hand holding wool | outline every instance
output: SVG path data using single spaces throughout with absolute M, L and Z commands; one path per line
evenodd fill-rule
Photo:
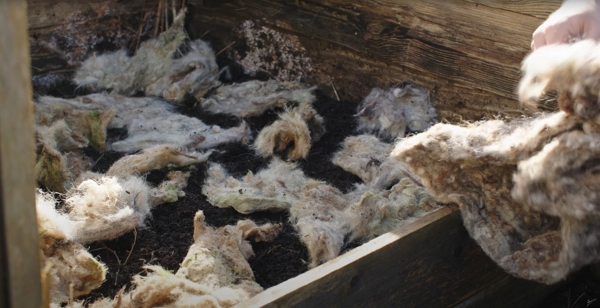
M 600 39 L 600 0 L 565 0 L 560 8 L 548 17 L 548 19 L 534 31 L 530 49 L 534 50 L 546 45 L 561 43 L 569 43 L 579 39 L 591 39 L 596 40 Z

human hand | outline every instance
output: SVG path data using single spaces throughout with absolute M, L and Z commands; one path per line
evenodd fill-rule
M 566 43 L 581 39 L 592 39 L 596 40 L 600 39 L 600 0 L 566 0 L 559 9 L 549 16 L 547 20 L 535 30 L 531 44 L 531 49 L 533 50 L 549 44 Z

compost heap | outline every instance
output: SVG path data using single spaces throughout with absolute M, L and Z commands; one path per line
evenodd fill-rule
M 106 266 L 92 256 L 84 245 L 112 239 L 145 226 L 153 208 L 182 199 L 190 173 L 186 171 L 170 171 L 159 185 L 153 186 L 145 181 L 145 176 L 153 170 L 183 169 L 209 160 L 214 147 L 228 143 L 249 144 L 253 136 L 243 118 L 277 108 L 280 112 L 279 118 L 259 132 L 253 145 L 256 154 L 270 160 L 268 168 L 256 174 L 249 173 L 240 180 L 229 176 L 225 167 L 211 162 L 203 191 L 210 202 L 217 207 L 232 207 L 243 213 L 265 210 L 290 211 L 290 220 L 309 252 L 311 268 L 336 257 L 350 241 L 366 241 L 439 207 L 415 175 L 405 165 L 389 158 L 392 145 L 367 134 L 348 137 L 332 162 L 365 181 L 347 194 L 325 182 L 307 177 L 292 161 L 306 158 L 313 143 L 326 133 L 323 119 L 312 106 L 315 102 L 314 89 L 296 81 L 250 81 L 238 84 L 220 85 L 214 53 L 208 44 L 199 40 L 187 42 L 183 29 L 184 11 L 175 17 L 171 28 L 154 39 L 144 42 L 133 56 L 122 51 L 93 56 L 84 62 L 75 74 L 74 82 L 97 93 L 70 99 L 43 96 L 36 99 L 35 110 L 37 152 L 36 175 L 41 188 L 37 193 L 37 207 L 43 277 L 52 305 L 58 307 L 69 300 L 73 306 L 83 306 L 87 303 L 74 300 L 100 286 L 105 280 Z M 93 303 L 90 307 L 230 307 L 262 291 L 247 261 L 254 254 L 248 240 L 271 242 L 281 230 L 281 225 L 266 224 L 259 226 L 247 219 L 215 230 L 206 224 L 200 210 L 194 217 L 193 243 L 177 271 L 172 273 L 157 265 L 147 265 L 144 272 L 133 277 L 132 288 Z M 432 124 L 432 108 L 428 99 L 416 104 L 401 97 L 427 96 L 424 91 L 405 85 L 387 90 L 387 98 L 379 104 L 371 99 L 364 100 L 358 116 L 375 123 L 361 129 L 382 132 L 389 138 L 403 137 L 406 126 L 426 128 Z M 229 114 L 240 118 L 240 126 L 227 129 L 178 113 L 176 106 L 191 96 L 205 112 Z M 101 153 L 110 150 L 125 154 L 103 174 L 90 172 L 95 162 L 84 153 L 88 146 Z M 426 112 L 391 130 L 385 113 L 390 112 L 401 118 L 411 107 Z M 107 129 L 126 129 L 127 137 L 117 140 L 107 139 Z
M 506 121 L 498 120 L 484 121 L 464 126 L 437 124 L 424 133 L 404 139 L 395 146 L 392 156 L 410 166 L 439 202 L 459 204 L 466 228 L 487 254 L 504 269 L 515 276 L 550 284 L 565 278 L 568 273 L 600 259 L 600 119 L 599 90 L 600 86 L 600 46 L 587 40 L 570 45 L 547 46 L 535 51 L 523 61 L 523 76 L 519 89 L 520 101 L 530 104 L 552 89 L 562 92 L 559 98 L 560 112 Z

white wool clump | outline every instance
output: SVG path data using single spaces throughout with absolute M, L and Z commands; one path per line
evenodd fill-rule
M 99 287 L 104 282 L 106 273 L 106 266 L 94 258 L 85 247 L 78 243 L 62 243 L 54 245 L 51 250 L 43 251 L 41 255 L 42 266 L 45 276 L 50 287 L 49 294 L 50 298 L 53 303 L 67 302 L 70 298 L 71 290 L 74 298 L 88 294 L 93 290 Z
M 83 106 L 83 108 L 72 108 L 73 106 L 60 100 L 54 100 L 50 99 L 46 101 L 42 99 L 35 104 L 35 120 L 37 136 L 43 143 L 54 142 L 57 149 L 62 152 L 69 151 L 86 146 L 88 143 L 99 150 L 106 150 L 106 130 L 115 115 L 116 111 L 112 109 L 85 108 L 88 106 Z
M 91 162 L 79 151 L 90 144 L 99 150 L 106 150 L 106 131 L 108 124 L 115 114 L 115 110 L 82 110 L 72 109 L 66 104 L 59 103 L 57 104 L 35 104 L 35 108 L 37 156 L 35 171 L 38 182 L 43 186 L 52 191 L 64 193 L 70 186 L 72 181 L 81 173 L 85 171 L 91 166 Z
M 214 94 L 206 99 L 199 99 L 202 110 L 214 113 L 220 113 L 233 115 L 237 117 L 243 117 L 258 116 L 271 109 L 287 106 L 289 102 L 304 103 L 313 103 L 316 99 L 313 93 L 315 87 L 308 88 L 299 82 L 281 82 L 274 80 L 262 81 L 254 80 L 238 84 L 226 85 L 217 88 Z
M 239 126 L 227 129 L 215 125 L 211 126 L 205 124 L 199 119 L 176 113 L 172 105 L 153 98 L 130 98 L 113 94 L 93 94 L 72 100 L 58 99 L 50 97 L 43 97 L 39 99 L 39 105 L 43 106 L 44 110 L 50 114 L 58 114 L 64 110 L 72 109 L 83 110 L 91 110 L 85 112 L 102 112 L 102 110 L 110 110 L 114 117 L 106 126 L 110 128 L 128 128 L 128 135 L 126 139 L 114 142 L 109 146 L 114 151 L 130 153 L 139 151 L 154 146 L 167 144 L 190 149 L 209 149 L 225 143 L 234 142 L 248 143 L 250 136 L 250 128 L 246 122 L 242 122 Z M 45 121 L 51 121 L 46 116 Z
M 127 293 L 121 292 L 113 299 L 103 299 L 92 304 L 88 307 L 191 307 L 231 307 L 250 298 L 263 291 L 262 287 L 255 282 L 254 275 L 246 259 L 254 255 L 247 239 L 272 240 L 276 238 L 281 229 L 281 225 L 266 224 L 258 227 L 254 222 L 247 220 L 240 221 L 236 226 L 230 226 L 214 229 L 206 225 L 203 211 L 198 211 L 194 218 L 194 242 L 191 246 L 178 271 L 174 274 L 158 266 L 144 266 L 148 273 L 144 276 L 138 275 L 133 277 L 133 289 Z
M 79 134 L 72 131 L 68 126 L 64 120 L 59 120 L 50 126 L 36 126 L 37 159 L 35 167 L 36 180 L 44 187 L 52 191 L 64 193 L 70 187 L 70 183 L 80 174 L 88 169 L 91 164 L 78 150 L 90 144 L 87 139 Z
M 163 144 L 168 144 L 175 145 L 191 149 L 209 149 L 225 143 L 236 142 L 248 143 L 250 136 L 250 129 L 247 123 L 243 122 L 237 127 L 227 129 L 223 129 L 216 125 L 212 126 L 206 125 L 199 119 L 178 114 L 170 113 L 166 113 L 151 119 L 137 119 L 133 120 L 128 129 L 128 137 L 123 140 L 115 142 L 110 146 L 114 151 L 130 153 L 135 152 L 150 147 Z
M 84 180 L 73 190 L 69 192 L 65 201 L 70 219 L 76 223 L 73 233 L 73 240 L 80 243 L 86 243 L 117 238 L 121 235 L 143 225 L 150 212 L 149 197 L 150 189 L 140 177 L 131 177 L 124 179 L 114 177 L 98 176 L 98 178 Z
M 375 136 L 368 134 L 347 137 L 342 144 L 342 149 L 335 153 L 332 163 L 348 172 L 357 175 L 365 183 L 370 187 L 378 189 L 386 189 L 395 184 L 403 178 L 408 177 L 414 181 L 419 182 L 418 177 L 412 174 L 408 166 L 390 157 L 389 155 L 392 149 L 392 144 L 386 143 L 381 141 Z
M 267 168 L 255 174 L 250 172 L 240 180 L 234 178 L 228 175 L 221 165 L 211 163 L 202 191 L 212 205 L 222 208 L 232 207 L 241 213 L 246 214 L 256 211 L 273 210 L 287 210 L 300 196 L 301 189 L 308 179 L 304 174 L 295 164 L 286 162 L 274 158 Z
M 270 125 L 262 129 L 257 138 L 254 145 L 258 153 L 265 157 L 269 157 L 273 156 L 275 151 L 282 151 L 288 148 L 287 158 L 291 160 L 296 160 L 306 158 L 311 148 L 311 143 L 316 142 L 325 132 L 323 119 L 308 103 L 304 103 L 297 107 L 288 109 L 283 113 L 279 115 L 279 119 Z
M 274 210 L 290 210 L 290 221 L 298 228 L 300 240 L 307 246 L 311 259 L 311 268 L 334 258 L 340 253 L 344 241 L 344 237 L 349 231 L 349 226 L 343 209 L 348 206 L 349 202 L 342 192 L 324 183 L 307 178 L 304 174 L 295 164 L 286 162 L 279 159 L 273 159 L 269 166 L 255 175 L 250 172 L 241 180 L 236 179 L 228 175 L 220 165 L 214 164 L 209 168 L 208 177 L 203 188 L 203 192 L 211 204 L 218 207 L 232 207 L 241 213 L 246 214 L 257 211 Z
M 574 97 L 583 96 L 589 88 L 593 88 L 596 83 L 597 78 L 594 78 L 600 64 L 600 58 L 598 54 L 600 51 L 600 44 L 591 40 L 584 40 L 571 44 L 558 44 L 550 45 L 537 49 L 525 58 L 522 64 L 522 68 L 523 76 L 520 82 L 518 92 L 520 101 L 529 104 L 533 103 L 550 90 L 568 91 Z
M 132 175 L 143 175 L 153 170 L 157 170 L 169 167 L 182 167 L 207 161 L 212 151 L 205 153 L 189 152 L 182 148 L 170 145 L 159 145 L 144 149 L 141 153 L 125 156 L 114 163 L 105 174 L 111 176 L 124 177 Z
M 352 232 L 351 240 L 357 239 L 370 240 L 376 237 L 392 230 L 440 207 L 425 188 L 417 184 L 408 178 L 402 178 L 398 184 L 394 185 L 391 189 L 382 191 L 374 190 L 368 191 L 362 195 L 360 200 L 352 205 L 348 210 L 348 217 L 350 217 Z
M 112 109 L 116 111 L 115 115 L 108 125 L 108 128 L 127 128 L 134 119 L 151 119 L 166 113 L 173 113 L 175 110 L 175 106 L 156 98 L 148 97 L 128 97 L 116 94 L 98 93 L 79 97 L 72 99 L 65 99 L 46 96 L 39 97 L 36 103 L 36 119 L 41 118 L 37 121 L 53 122 L 55 118 L 63 114 L 69 110 L 85 110 L 89 111 L 98 110 L 107 110 Z M 40 109 L 39 116 L 37 110 Z
M 159 186 L 150 190 L 150 202 L 151 207 L 166 203 L 172 203 L 185 196 L 185 192 L 183 191 L 187 186 L 187 182 L 190 175 L 190 172 L 172 171 L 167 174 L 167 180 L 163 181 Z
M 57 208 L 57 203 L 53 196 L 38 189 L 36 193 L 36 203 L 37 221 L 39 233 L 40 253 L 43 271 L 50 288 L 50 297 L 53 302 L 63 302 L 69 299 L 70 285 L 73 285 L 74 296 L 85 295 L 101 285 L 105 278 L 106 269 L 104 265 L 96 260 L 81 244 L 72 242 L 79 228 L 78 224 L 66 214 L 61 212 Z
M 504 269 L 515 276 L 550 284 L 564 279 L 569 273 L 597 260 L 600 249 L 599 211 L 596 204 L 599 179 L 596 171 L 600 153 L 600 147 L 597 134 L 588 134 L 580 129 L 586 118 L 559 112 L 554 114 L 504 121 L 486 121 L 463 126 L 437 124 L 426 132 L 400 141 L 391 153 L 395 158 L 406 163 L 422 177 L 422 181 L 436 199 L 445 203 L 456 203 L 460 205 L 464 223 L 470 234 L 486 253 Z
M 187 94 L 193 95 L 198 100 L 204 96 L 208 90 L 219 85 L 218 76 L 218 66 L 216 62 L 215 55 L 209 44 L 201 40 L 195 40 L 189 44 L 190 51 L 182 57 L 174 60 L 166 74 L 155 82 L 147 86 L 144 94 L 161 97 L 171 102 L 181 102 Z
M 181 102 L 187 94 L 202 96 L 211 88 L 217 85 L 218 69 L 213 51 L 206 43 L 199 40 L 190 43 L 190 52 L 184 56 L 174 60 L 173 57 L 186 37 L 183 27 L 185 12 L 184 9 L 174 19 L 172 26 L 156 38 L 144 42 L 132 57 L 127 56 L 127 50 L 120 50 L 116 52 L 88 58 L 75 73 L 74 81 L 77 85 L 87 87 L 93 90 L 109 89 L 119 94 L 132 95 L 139 91 L 146 91 L 146 94 L 162 97 L 171 102 Z
M 48 193 L 38 190 L 36 193 L 36 207 L 38 228 L 40 233 L 43 238 L 52 238 L 52 242 L 56 240 L 65 241 L 72 240 L 73 232 L 76 223 L 63 213 L 60 213 L 56 208 L 56 201 L 54 197 Z
M 299 233 L 300 240 L 306 245 L 311 261 L 308 267 L 313 268 L 338 256 L 344 244 L 344 236 L 349 233 L 351 228 L 345 210 L 349 203 L 348 198 L 339 190 L 322 182 L 313 181 L 311 180 L 303 187 L 301 197 L 298 201 L 294 203 L 290 209 L 290 220 L 296 227 Z
M 49 268 L 47 277 L 51 290 L 51 301 L 57 303 L 63 302 L 69 299 L 69 284 L 74 284 L 76 296 L 83 295 L 100 286 L 104 279 L 106 270 L 103 264 L 94 259 L 81 244 L 113 239 L 136 228 L 143 227 L 145 219 L 150 216 L 150 209 L 160 204 L 175 201 L 184 195 L 182 190 L 186 187 L 189 174 L 174 170 L 167 175 L 168 179 L 155 188 L 149 188 L 141 178 L 134 176 L 113 177 L 90 173 L 83 174 L 78 185 L 66 192 L 64 209 L 59 210 L 55 199 L 49 194 L 38 191 L 36 201 L 38 220 L 38 227 L 40 231 L 40 247 L 44 254 L 44 263 Z
M 387 140 L 392 140 L 398 138 L 404 137 L 407 129 L 411 131 L 423 131 L 430 127 L 436 123 L 436 111 L 430 100 L 429 93 L 422 89 L 407 84 L 402 87 L 392 88 L 386 91 L 375 87 L 364 99 L 357 109 L 358 125 L 358 131 L 377 132 L 379 136 Z
M 311 261 L 310 267 L 315 267 L 338 256 L 344 245 L 346 236 L 353 235 L 353 240 L 366 240 L 391 230 L 408 220 L 435 209 L 437 205 L 425 189 L 418 183 L 407 177 L 389 190 L 361 186 L 346 195 L 339 190 L 323 182 L 310 179 L 294 164 L 274 158 L 268 167 L 255 175 L 251 172 L 241 179 L 236 179 L 226 173 L 222 166 L 215 164 L 210 166 L 203 191 L 211 205 L 219 207 L 232 207 L 241 213 L 248 214 L 256 211 L 275 210 L 289 210 L 291 223 L 298 229 L 300 239 L 308 249 Z

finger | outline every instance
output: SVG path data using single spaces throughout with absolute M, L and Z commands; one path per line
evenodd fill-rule
M 600 21 L 598 22 L 589 24 L 585 29 L 583 38 L 585 39 L 600 40 Z
M 571 33 L 580 34 L 582 29 L 578 29 L 578 31 L 573 31 L 572 27 L 564 26 L 551 26 L 546 29 L 545 34 L 545 42 L 547 45 L 554 44 L 566 43 L 571 37 Z
M 547 44 L 546 43 L 545 34 L 543 30 L 542 31 L 536 30 L 533 35 L 532 37 L 532 41 L 531 46 L 532 50 L 534 50 L 543 46 Z

